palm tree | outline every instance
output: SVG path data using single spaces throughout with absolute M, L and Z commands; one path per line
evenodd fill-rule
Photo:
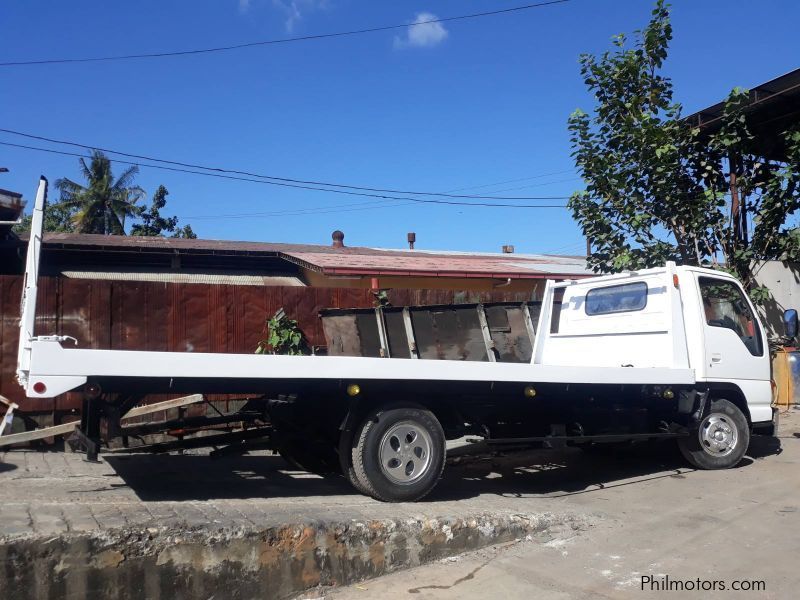
M 143 209 L 136 204 L 144 195 L 144 190 L 132 184 L 138 172 L 138 166 L 130 166 L 115 181 L 112 173 L 111 162 L 101 151 L 94 150 L 89 165 L 84 157 L 80 159 L 81 172 L 88 183 L 85 187 L 67 178 L 62 178 L 56 181 L 55 186 L 60 192 L 60 202 L 64 207 L 75 211 L 73 219 L 76 233 L 98 233 L 108 235 L 125 235 L 124 227 L 126 217 L 138 215 Z

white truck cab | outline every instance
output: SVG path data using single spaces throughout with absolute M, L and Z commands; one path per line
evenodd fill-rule
M 542 363 L 579 367 L 590 365 L 612 367 L 692 369 L 695 382 L 725 387 L 739 394 L 746 404 L 752 422 L 770 421 L 772 417 L 771 365 L 765 330 L 741 285 L 734 277 L 716 270 L 689 266 L 670 266 L 553 285 L 553 293 L 562 295 L 560 311 L 555 311 L 549 332 L 539 332 L 548 338 L 543 344 Z

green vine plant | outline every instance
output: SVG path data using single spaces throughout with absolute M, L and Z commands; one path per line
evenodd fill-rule
M 297 321 L 287 317 L 283 308 L 276 312 L 274 316 L 266 321 L 262 335 L 267 336 L 258 342 L 255 354 L 302 355 L 308 354 L 308 347 L 304 335 L 298 326 Z
M 372 293 L 374 297 L 373 304 L 376 308 L 381 307 L 391 307 L 391 303 L 388 294 L 388 290 L 382 289 L 381 290 L 373 291 Z

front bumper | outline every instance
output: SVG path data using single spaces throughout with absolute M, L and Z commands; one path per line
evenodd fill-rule
M 752 428 L 754 434 L 758 435 L 773 436 L 777 436 L 779 423 L 779 408 L 772 406 L 772 420 L 769 421 L 753 423 Z

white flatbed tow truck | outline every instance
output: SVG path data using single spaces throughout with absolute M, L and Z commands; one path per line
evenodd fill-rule
M 416 501 L 435 487 L 445 466 L 445 441 L 469 434 L 483 436 L 488 444 L 556 446 L 676 438 L 685 457 L 695 466 L 708 469 L 730 468 L 738 464 L 748 447 L 751 432 L 775 433 L 777 412 L 772 405 L 770 357 L 764 329 L 737 279 L 710 269 L 674 265 L 622 274 L 546 284 L 530 364 L 352 357 L 255 355 L 78 349 L 61 335 L 34 335 L 37 284 L 47 183 L 42 177 L 37 193 L 28 248 L 20 327 L 18 379 L 29 398 L 50 398 L 69 391 L 83 391 L 84 407 L 79 432 L 88 450 L 97 450 L 100 417 L 112 420 L 111 429 L 140 396 L 151 393 L 259 393 L 270 400 L 254 410 L 263 413 L 244 428 L 256 437 L 268 429 L 273 445 L 288 457 L 321 470 L 333 464 L 359 491 L 385 501 Z

